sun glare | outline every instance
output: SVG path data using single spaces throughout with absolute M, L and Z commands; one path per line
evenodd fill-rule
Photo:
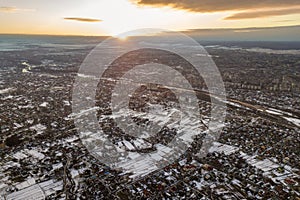
M 116 38 L 118 38 L 120 40 L 124 41 L 128 39 L 128 36 L 124 35 L 120 35 L 122 36 L 116 36 Z

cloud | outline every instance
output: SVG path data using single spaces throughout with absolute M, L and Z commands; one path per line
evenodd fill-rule
M 16 12 L 18 9 L 14 7 L 0 7 L 0 11 L 3 12 Z
M 253 9 L 278 8 L 296 6 L 300 6 L 300 0 L 130 0 L 133 2 L 141 6 L 156 6 L 154 7 L 168 6 L 173 8 L 186 10 L 196 12 L 210 12 L 231 11 L 237 11 Z
M 277 22 L 280 23 L 285 22 L 292 22 L 297 20 L 292 20 L 288 19 L 286 20 L 278 20 L 273 22 Z
M 200 40 L 217 41 L 215 40 L 226 41 L 282 41 L 300 41 L 300 34 L 299 36 L 300 28 L 300 24 L 295 26 L 287 26 L 265 27 L 260 27 L 238 28 L 234 28 L 212 29 L 192 29 L 184 31 L 183 33 Z
M 1 8 L 0 6 L 0 12 L 9 13 L 15 13 L 21 11 L 36 11 L 33 9 L 29 9 L 19 8 L 6 6 L 2 6 Z
M 265 10 L 259 11 L 241 12 L 237 13 L 232 15 L 225 18 L 225 20 L 237 20 L 244 19 L 257 18 L 261 18 L 274 16 L 278 16 L 294 14 L 299 14 L 300 12 L 300 7 L 296 8 L 294 8 L 275 10 Z
M 66 20 L 70 20 L 84 22 L 100 22 L 103 20 L 90 18 L 85 18 L 71 17 L 66 17 L 64 19 Z

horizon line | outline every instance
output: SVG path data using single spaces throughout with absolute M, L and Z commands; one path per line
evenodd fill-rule
M 187 29 L 179 31 L 176 32 L 178 32 L 187 33 L 185 32 L 190 32 L 198 30 L 232 30 L 251 29 L 262 29 L 281 28 L 287 28 L 300 27 L 300 24 L 296 24 L 298 25 L 279 26 L 274 26 L 256 27 L 252 27 L 234 28 L 227 28 L 223 27 L 213 28 L 199 28 Z M 56 34 L 40 33 L 34 34 L 36 33 L 0 33 L 0 35 L 16 35 L 41 36 L 57 36 L 76 37 L 115 37 L 112 35 L 103 35 L 85 34 Z M 171 30 L 165 30 L 168 31 L 173 31 Z

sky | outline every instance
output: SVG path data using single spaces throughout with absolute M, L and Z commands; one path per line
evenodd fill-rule
M 0 33 L 29 34 L 68 35 L 110 35 L 114 36 L 123 32 L 141 28 L 159 28 L 177 31 L 181 31 L 207 29 L 237 29 L 253 27 L 270 27 L 291 26 L 300 25 L 300 0 L 78 0 L 0 0 Z

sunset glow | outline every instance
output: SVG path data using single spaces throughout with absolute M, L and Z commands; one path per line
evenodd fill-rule
M 0 33 L 33 34 L 75 35 L 110 35 L 114 36 L 123 32 L 141 28 L 161 28 L 178 31 L 190 29 L 211 28 L 232 28 L 255 27 L 268 27 L 300 25 L 299 3 L 296 1 L 274 1 L 274 4 L 262 3 L 256 6 L 254 1 L 253 3 L 237 4 L 231 7 L 225 7 L 220 5 L 223 1 L 220 0 L 212 1 L 205 7 L 197 1 L 189 0 L 184 3 L 175 3 L 181 1 L 166 1 L 160 0 L 152 1 L 142 0 L 138 1 L 130 0 L 106 0 L 100 1 L 94 0 L 87 2 L 79 0 L 71 1 L 62 0 L 57 3 L 32 0 L 27 1 L 15 0 L 10 1 L 1 1 L 0 6 Z

